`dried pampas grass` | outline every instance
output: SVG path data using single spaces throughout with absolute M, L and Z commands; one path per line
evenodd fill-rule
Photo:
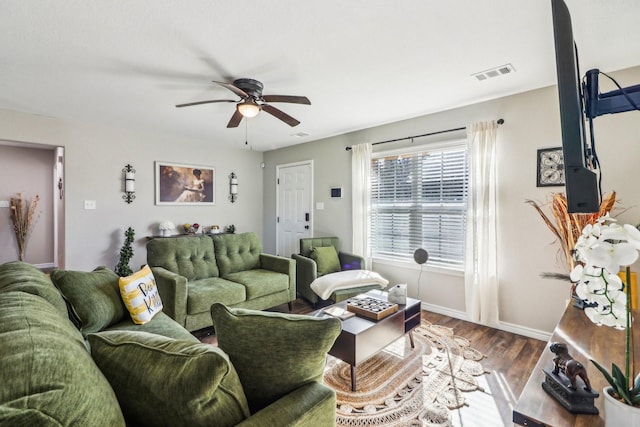
M 10 198 L 10 218 L 12 222 L 18 247 L 20 261 L 24 261 L 24 257 L 26 249 L 26 245 L 36 220 L 36 210 L 39 199 L 39 195 L 36 195 L 30 202 L 23 198 L 22 193 L 18 193 L 17 196 Z
M 550 203 L 551 217 L 547 215 L 539 204 L 532 200 L 526 200 L 525 202 L 531 205 L 538 212 L 545 223 L 560 243 L 562 252 L 566 260 L 569 271 L 573 270 L 575 263 L 573 256 L 573 249 L 577 240 L 580 236 L 584 227 L 588 224 L 594 224 L 598 218 L 610 212 L 613 208 L 616 201 L 616 191 L 603 198 L 598 212 L 589 214 L 579 213 L 569 213 L 567 201 L 566 197 L 564 193 L 553 193 Z

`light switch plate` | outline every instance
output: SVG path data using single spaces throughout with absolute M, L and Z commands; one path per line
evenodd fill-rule
M 4 207 L 7 208 L 10 206 L 10 202 L 9 201 L 5 201 L 3 200 L 1 201 L 0 202 L 0 208 Z

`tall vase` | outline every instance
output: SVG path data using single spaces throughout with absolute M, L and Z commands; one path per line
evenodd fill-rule
M 604 388 L 603 392 L 604 398 L 604 409 L 605 427 L 631 427 L 640 426 L 640 408 L 634 407 L 623 403 L 614 398 L 609 392 L 613 389 L 609 386 Z

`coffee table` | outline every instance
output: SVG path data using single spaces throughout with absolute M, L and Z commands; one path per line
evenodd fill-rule
M 342 325 L 342 330 L 332 347 L 329 354 L 351 365 L 351 391 L 356 391 L 357 387 L 356 370 L 357 366 L 377 353 L 404 335 L 408 333 L 412 348 L 414 344 L 411 331 L 421 323 L 421 301 L 407 297 L 406 304 L 398 304 L 398 311 L 380 320 L 371 320 L 357 315 L 341 321 Z M 328 308 L 335 307 L 346 309 L 347 301 L 341 302 L 324 308 L 313 313 L 314 316 L 331 316 L 323 312 Z M 377 298 L 386 301 L 388 293 L 377 290 L 373 290 L 361 295 Z

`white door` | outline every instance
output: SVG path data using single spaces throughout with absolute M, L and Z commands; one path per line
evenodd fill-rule
M 313 165 L 312 161 L 296 163 L 278 166 L 276 175 L 277 179 L 277 254 L 282 256 L 289 257 L 293 254 L 299 252 L 299 238 L 312 237 L 312 187 Z

